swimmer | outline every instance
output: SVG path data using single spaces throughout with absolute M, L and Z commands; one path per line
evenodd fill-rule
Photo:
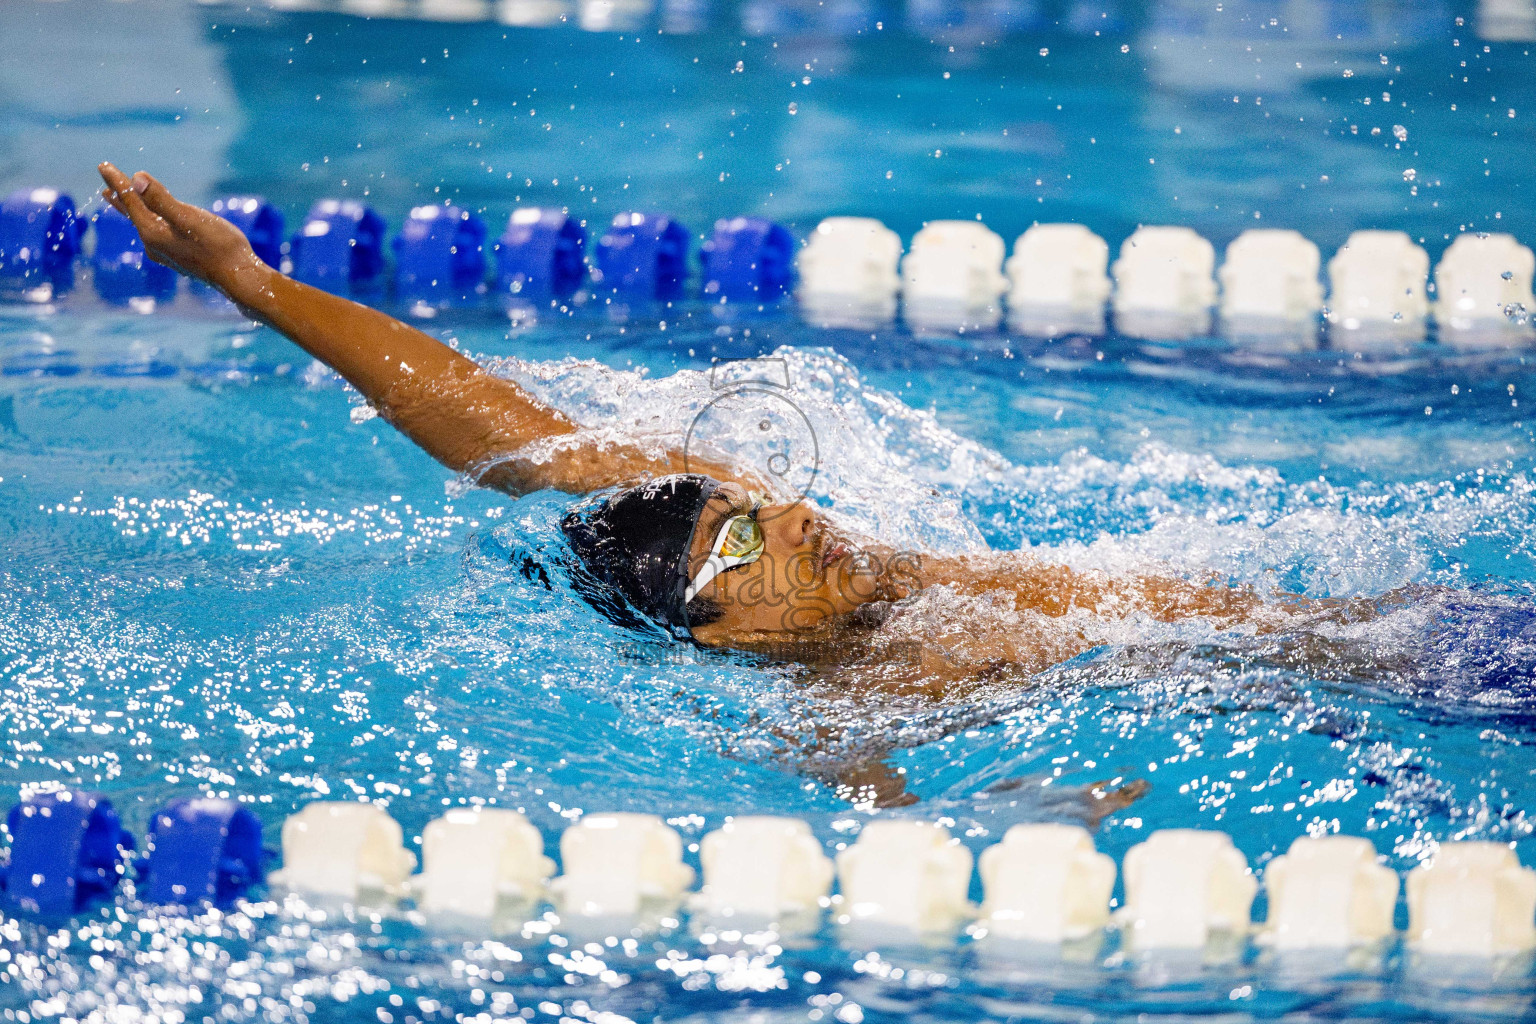
M 1010 556 L 944 558 L 883 550 L 840 534 L 813 506 L 775 499 L 764 480 L 744 467 L 591 432 L 509 380 L 496 376 L 442 342 L 386 314 L 288 278 L 261 261 L 237 227 L 210 212 L 180 201 L 146 172 L 127 177 L 111 163 L 102 163 L 103 198 L 133 221 L 151 258 L 221 291 L 248 317 L 272 327 L 346 379 L 380 415 L 450 470 L 515 496 L 545 489 L 592 495 L 572 508 L 561 526 L 580 563 L 583 594 L 611 616 L 636 620 L 635 611 L 672 634 L 706 646 L 755 649 L 822 639 L 865 604 L 894 602 L 927 587 L 944 584 L 964 593 L 1009 592 L 1018 604 L 1058 617 L 1074 610 L 1120 614 L 1139 611 L 1162 620 L 1204 615 L 1226 624 L 1252 615 L 1260 604 L 1250 592 L 1163 578 L 1121 580 Z
M 601 424 L 580 424 L 427 334 L 376 310 L 292 280 L 262 262 L 236 226 L 209 211 L 181 202 L 147 172 L 126 175 L 110 163 L 100 164 L 104 198 L 136 226 L 149 257 L 222 292 L 246 315 L 275 329 L 347 380 L 382 417 L 451 471 L 515 496 L 550 488 L 586 496 L 566 513 L 561 528 L 574 554 L 572 577 L 585 600 L 623 625 L 658 629 L 702 646 L 758 652 L 808 666 L 882 662 L 870 676 L 874 686 L 936 698 L 1019 671 L 1037 671 L 1103 643 L 1081 625 L 1097 617 L 1206 618 L 1218 626 L 1264 623 L 1281 609 L 1245 589 L 1159 577 L 1120 578 L 1053 565 L 1017 553 L 948 557 L 886 550 L 839 530 L 811 505 L 781 497 L 748 468 L 595 430 Z M 963 626 L 917 636 L 916 655 L 892 658 L 893 644 L 881 644 L 879 626 L 912 597 L 937 587 L 961 601 L 1005 599 L 1012 609 L 1074 624 L 1055 632 Z

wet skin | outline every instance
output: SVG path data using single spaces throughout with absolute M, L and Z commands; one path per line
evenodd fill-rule
M 449 469 L 516 496 L 545 488 L 581 493 L 684 471 L 703 472 L 724 483 L 693 532 L 691 571 L 697 573 L 724 518 L 751 511 L 755 494 L 772 490 L 749 469 L 639 439 L 629 442 L 600 437 L 442 342 L 386 314 L 295 281 L 263 263 L 237 228 L 217 215 L 178 200 L 147 172 L 128 177 L 111 163 L 102 163 L 103 198 L 134 222 L 150 258 L 219 289 L 247 315 L 277 330 L 350 382 L 383 417 Z M 777 502 L 769 496 L 756 509 L 767 540 L 763 558 L 716 577 L 703 592 L 724 614 L 693 632 L 700 643 L 756 649 L 765 638 L 827 640 L 831 628 L 864 603 L 899 600 L 927 586 L 946 585 L 963 594 L 1010 592 L 1018 606 L 1058 617 L 1076 611 L 1120 615 L 1135 611 L 1165 620 L 1204 615 L 1225 624 L 1251 620 L 1262 629 L 1279 605 L 1266 606 L 1250 591 L 1157 577 L 1112 578 L 1009 554 L 941 558 L 927 554 L 894 552 L 838 535 L 824 516 L 806 504 Z
M 716 576 L 701 593 L 725 612 L 718 621 L 693 627 L 694 637 L 705 644 L 729 646 L 733 636 L 809 632 L 871 600 L 903 596 L 882 563 L 868 557 L 849 540 L 838 535 L 821 515 L 804 503 L 773 503 L 759 498 L 738 483 L 726 482 L 712 495 L 693 533 L 689 574 L 698 574 L 722 525 L 733 516 L 750 515 L 761 524 L 765 543 L 762 555 L 752 563 L 736 566 Z
M 892 551 L 839 534 L 822 514 L 807 505 L 754 496 L 772 491 L 752 470 L 638 438 L 628 442 L 589 430 L 434 338 L 379 311 L 297 282 L 262 263 L 238 228 L 213 213 L 180 201 L 144 171 L 129 177 L 110 163 L 102 163 L 103 198 L 135 224 L 149 258 L 218 289 L 248 316 L 277 330 L 347 380 L 383 417 L 447 468 L 514 496 L 546 488 L 582 493 L 684 471 L 703 472 L 723 483 L 696 525 L 691 547 L 691 573 L 697 573 L 726 517 L 754 513 L 765 531 L 764 556 L 716 577 L 701 594 L 721 609 L 718 620 L 694 628 L 694 638 L 706 645 L 762 650 L 770 646 L 813 666 L 812 644 L 835 654 L 868 627 L 853 622 L 861 605 L 896 601 L 939 584 L 962 594 L 1009 594 L 1016 607 L 1058 617 L 1082 611 L 1097 615 L 1145 614 L 1164 620 L 1203 615 L 1224 625 L 1247 621 L 1262 630 L 1299 606 L 1300 599 L 1265 605 L 1250 591 L 1156 576 L 1116 578 L 1044 563 L 1016 553 L 950 557 Z M 932 700 L 949 696 L 951 683 L 973 683 L 999 665 L 1042 667 L 1092 645 L 1089 640 L 1033 650 L 1030 637 L 966 632 L 967 659 L 956 661 L 925 639 L 921 658 L 901 667 L 877 666 L 863 676 L 837 671 L 840 689 L 916 693 Z M 879 751 L 801 767 L 861 799 L 880 805 L 911 802 L 902 778 Z M 1140 794 L 1128 789 L 1088 794 L 1091 818 Z

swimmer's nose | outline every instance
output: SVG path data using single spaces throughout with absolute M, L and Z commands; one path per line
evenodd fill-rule
M 764 524 L 765 532 L 777 535 L 778 540 L 793 549 L 813 544 L 816 530 L 816 519 L 810 509 L 800 503 L 786 506 L 767 507 L 762 510 L 759 517 Z

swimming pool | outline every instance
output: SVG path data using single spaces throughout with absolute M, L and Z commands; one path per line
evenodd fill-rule
M 822 495 L 875 533 L 954 551 L 985 545 L 1120 572 L 1145 564 L 1320 597 L 1390 596 L 1377 620 L 1256 636 L 1199 625 L 1117 624 L 1089 654 L 948 704 L 845 692 L 784 667 L 642 640 L 520 571 L 552 550 L 565 498 L 467 492 L 284 341 L 187 297 L 149 317 L 104 306 L 83 287 L 52 309 L 7 305 L 0 320 L 0 646 L 8 743 L 0 769 L 12 791 L 71 785 L 105 791 L 140 835 L 153 807 L 190 792 L 246 798 L 269 831 L 315 798 L 379 801 L 414 838 L 447 807 L 484 802 L 525 811 L 553 853 L 560 830 L 592 811 L 662 814 L 691 843 L 743 811 L 803 817 L 832 851 L 873 816 L 837 796 L 781 738 L 821 723 L 850 751 L 884 755 L 921 801 L 894 813 L 941 821 L 978 852 L 1017 821 L 1086 819 L 1079 787 L 1113 778 L 1151 782 L 1148 795 L 1103 822 L 1095 843 L 1117 860 L 1156 828 L 1223 828 L 1258 870 L 1304 832 L 1364 835 L 1402 872 L 1452 838 L 1510 841 L 1528 866 L 1536 785 L 1530 753 L 1536 633 L 1528 350 L 1420 346 L 1280 352 L 1210 338 L 1190 343 L 815 328 L 793 311 L 724 319 L 702 300 L 618 317 L 601 303 L 513 328 L 493 309 L 450 311 L 427 323 L 577 416 L 615 415 L 681 432 L 716 393 L 711 361 L 773 356 L 818 441 Z M 517 204 L 671 208 L 696 231 L 737 212 L 771 216 L 804 236 L 823 215 L 875 215 L 907 238 L 927 219 L 977 216 L 1010 240 L 1036 219 L 1083 222 L 1117 245 L 1139 222 L 1188 224 L 1221 244 L 1255 223 L 1296 228 L 1330 252 L 1356 227 L 1403 228 L 1437 255 L 1464 228 L 1535 238 L 1527 45 L 1481 41 L 1451 7 L 1227 5 L 1227 20 L 1174 3 L 1091 21 L 1044 9 L 1047 24 L 988 25 L 980 8 L 894 8 L 743 5 L 708 11 L 697 33 L 430 23 L 172 4 L 26 4 L 7 14 L 24 59 L 9 62 L 5 185 L 59 184 L 85 196 L 98 157 L 141 162 L 191 198 L 258 191 L 296 216 L 320 195 L 364 196 L 390 218 L 445 196 L 498 222 Z M 1198 1016 L 1521 1020 L 1533 1011 L 1529 966 L 1424 963 L 1407 953 L 1320 966 L 1249 950 L 1236 962 L 1205 964 L 1104 952 L 1085 961 L 1001 955 L 981 940 L 899 943 L 822 929 L 806 939 L 690 931 L 687 922 L 626 941 L 546 918 L 493 936 L 380 913 L 273 900 L 225 914 L 162 915 L 121 900 L 62 923 L 4 920 L 6 1019 L 562 1019 L 1177 1019 Z M 65 63 L 109 16 L 124 57 L 107 69 Z M 133 56 L 147 37 L 177 54 L 175 63 Z

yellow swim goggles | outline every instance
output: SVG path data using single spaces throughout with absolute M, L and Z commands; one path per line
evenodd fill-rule
M 761 525 L 755 518 L 758 509 L 755 505 L 751 513 L 732 517 L 725 522 L 717 536 L 707 560 L 685 590 L 685 603 L 690 602 L 715 577 L 731 569 L 754 562 L 760 558 L 765 548 L 765 539 Z

